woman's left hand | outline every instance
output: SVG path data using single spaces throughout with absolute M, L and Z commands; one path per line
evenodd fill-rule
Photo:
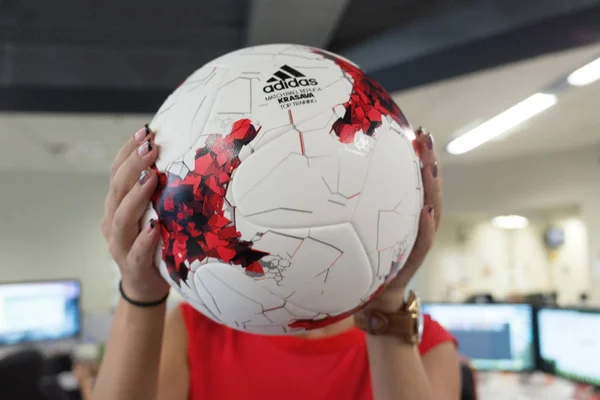
M 376 308 L 380 310 L 392 312 L 397 310 L 404 302 L 404 290 L 409 282 L 423 263 L 427 254 L 433 243 L 434 237 L 439 225 L 443 209 L 442 198 L 442 188 L 441 175 L 433 146 L 433 140 L 430 134 L 420 128 L 415 131 L 416 137 L 414 144 L 422 162 L 422 167 L 421 171 L 424 190 L 424 207 L 421 211 L 419 229 L 416 241 L 412 250 L 404 265 L 397 275 L 373 301 L 369 304 L 368 308 Z

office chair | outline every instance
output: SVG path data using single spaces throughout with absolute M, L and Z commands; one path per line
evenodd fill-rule
M 460 366 L 461 370 L 461 400 L 478 400 L 477 392 L 476 377 L 475 372 L 470 365 L 465 362 L 461 362 Z
M 47 400 L 40 390 L 38 384 L 43 374 L 44 362 L 44 357 L 39 351 L 32 349 L 24 350 L 8 355 L 4 358 L 0 359 L 0 391 L 2 400 Z

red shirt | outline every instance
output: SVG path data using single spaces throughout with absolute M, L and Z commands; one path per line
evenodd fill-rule
M 187 304 L 182 304 L 181 309 L 185 322 L 188 338 L 188 359 L 190 371 L 190 400 L 329 400 L 333 399 L 356 400 L 372 400 L 372 393 L 365 337 L 364 333 L 356 328 L 335 336 L 319 339 L 309 339 L 291 336 L 263 336 L 240 332 L 213 322 Z M 453 337 L 436 322 L 426 315 L 424 321 L 422 340 L 418 348 L 422 355 L 441 343 L 453 341 Z

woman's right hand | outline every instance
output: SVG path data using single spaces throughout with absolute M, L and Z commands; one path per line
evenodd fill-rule
M 108 244 L 111 255 L 120 268 L 123 290 L 129 298 L 138 301 L 156 301 L 165 296 L 169 289 L 169 285 L 161 276 L 153 261 L 156 247 L 160 236 L 158 222 L 152 221 L 140 230 L 140 222 L 158 182 L 156 173 L 149 169 L 159 155 L 154 142 L 154 133 L 146 126 L 139 130 L 121 149 L 115 159 L 111 170 L 109 190 L 105 202 L 105 207 L 102 225 L 102 232 Z

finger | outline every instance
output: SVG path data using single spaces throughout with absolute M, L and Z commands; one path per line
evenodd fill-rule
M 419 149 L 419 155 L 421 159 L 423 165 L 427 165 L 436 163 L 437 159 L 436 154 L 434 148 L 434 140 L 431 134 L 420 128 L 415 131 L 416 137 L 415 141 L 417 142 Z
M 110 177 L 112 178 L 116 173 L 121 165 L 136 148 L 146 141 L 151 132 L 147 123 L 146 125 L 138 130 L 123 146 L 119 151 L 112 164 Z
M 435 222 L 434 224 L 436 209 L 431 205 L 426 205 L 421 211 L 419 223 L 419 229 L 415 243 L 407 261 L 407 264 L 416 263 L 421 264 L 432 245 L 435 235 Z
M 415 131 L 417 136 L 415 141 L 422 163 L 422 174 L 424 190 L 425 204 L 433 205 L 435 210 L 435 228 L 437 231 L 443 212 L 442 179 L 441 170 L 437 161 L 437 157 L 434 148 L 434 140 L 430 134 L 420 128 Z
M 434 227 L 436 232 L 438 229 L 441 215 L 440 214 L 443 204 L 441 181 L 439 175 L 439 168 L 437 163 L 431 164 L 422 166 L 422 177 L 424 192 L 424 203 L 428 205 L 432 205 L 435 211 L 434 218 L 435 225 Z
M 147 268 L 152 266 L 156 247 L 160 238 L 160 228 L 158 222 L 151 220 L 142 230 L 134 241 L 128 256 L 128 265 L 133 269 L 138 269 Z M 159 274 L 157 268 L 155 273 Z
M 129 253 L 129 251 L 139 233 L 139 222 L 147 208 L 158 181 L 155 173 L 150 170 L 144 170 L 139 176 L 136 184 L 124 198 L 115 212 L 113 220 L 112 235 L 112 239 L 120 245 L 125 252 Z
M 123 199 L 135 184 L 143 171 L 153 164 L 157 157 L 158 153 L 151 136 L 150 139 L 146 140 L 143 144 L 137 147 L 121 165 L 116 174 L 111 181 L 109 191 L 105 203 L 104 217 L 109 226 L 112 227 L 115 212 L 119 205 Z
M 112 181 L 118 170 L 122 164 L 136 148 L 149 138 L 152 133 L 147 123 L 145 126 L 141 128 L 121 147 L 111 166 L 110 175 L 110 179 L 109 181 L 112 186 Z M 109 208 L 110 204 L 108 204 L 108 195 L 105 204 L 105 214 L 102 223 L 102 232 L 106 239 L 109 239 L 112 222 L 112 213 L 114 210 Z
M 389 287 L 400 288 L 405 288 L 408 283 L 422 264 L 428 252 L 432 245 L 435 234 L 435 224 L 434 220 L 435 210 L 431 205 L 424 207 L 421 211 L 419 223 L 419 229 L 417 238 L 409 256 L 404 265 L 400 270 L 395 278 L 390 283 Z

